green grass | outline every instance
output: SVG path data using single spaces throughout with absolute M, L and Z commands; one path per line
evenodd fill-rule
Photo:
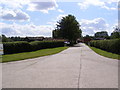
M 68 48 L 69 47 L 60 47 L 56 48 L 44 49 L 41 50 L 30 52 L 19 53 L 15 54 L 3 55 L 2 56 L 2 61 L 0 62 L 6 62 L 15 61 L 27 59 L 34 58 L 42 56 L 45 56 L 55 54 L 60 52 Z
M 90 47 L 92 50 L 100 55 L 104 56 L 109 58 L 116 59 L 120 60 L 120 55 L 111 53 L 100 49 L 94 47 Z

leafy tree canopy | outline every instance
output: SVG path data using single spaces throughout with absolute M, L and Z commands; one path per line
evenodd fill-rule
M 76 19 L 75 16 L 71 15 L 67 15 L 69 16 L 64 17 L 59 21 L 58 22 L 56 30 L 53 31 L 53 38 L 58 38 L 67 39 L 71 42 L 75 42 L 77 39 L 81 37 L 82 32 L 80 28 L 80 25 Z

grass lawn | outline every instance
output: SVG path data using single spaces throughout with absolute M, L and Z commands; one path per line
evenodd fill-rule
M 44 49 L 31 52 L 27 52 L 14 54 L 4 55 L 2 55 L 2 61 L 0 61 L 1 62 L 6 62 L 15 61 L 27 59 L 32 58 L 36 58 L 37 57 L 50 55 L 58 53 L 68 48 L 69 47 L 58 47 L 56 48 Z
M 116 59 L 120 60 L 120 55 L 111 53 L 100 49 L 94 47 L 90 47 L 92 50 L 101 55 L 106 57 Z

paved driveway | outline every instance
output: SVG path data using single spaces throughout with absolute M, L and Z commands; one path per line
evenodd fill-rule
M 3 88 L 118 88 L 118 60 L 106 58 L 95 53 L 85 45 L 84 44 L 80 44 L 81 47 L 71 47 L 66 50 L 63 51 L 58 54 L 53 55 L 49 56 L 41 57 L 33 59 L 28 59 L 26 60 L 13 62 L 7 63 L 2 64 L 2 77 L 3 81 L 2 82 Z

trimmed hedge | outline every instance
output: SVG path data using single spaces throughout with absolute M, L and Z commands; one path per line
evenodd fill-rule
M 120 54 L 120 39 L 112 39 L 110 40 L 95 40 L 90 42 L 90 46 L 98 48 L 106 51 L 118 54 Z
M 61 47 L 64 46 L 64 42 L 62 41 L 34 41 L 30 43 L 32 51 L 37 50 L 49 48 Z
M 22 41 L 19 41 L 15 42 L 4 42 L 3 44 L 4 54 L 8 54 L 17 53 L 30 51 L 30 44 L 28 42 Z
M 3 45 L 4 50 L 4 54 L 10 54 L 17 53 L 26 52 L 38 50 L 43 49 L 50 48 L 59 47 L 63 47 L 64 45 L 64 41 L 35 41 L 28 43 L 30 42 L 22 41 L 18 41 L 16 42 L 4 42 Z

